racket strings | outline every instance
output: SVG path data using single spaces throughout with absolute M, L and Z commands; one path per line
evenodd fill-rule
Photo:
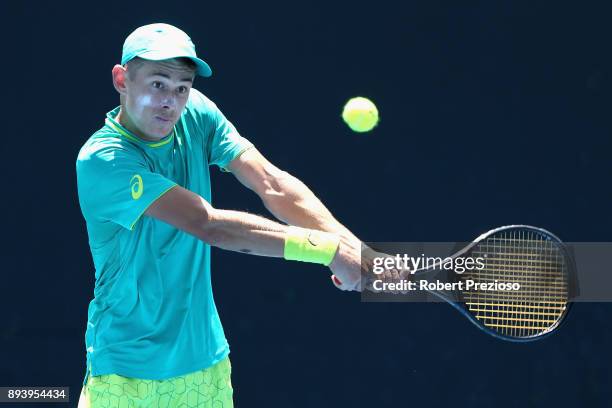
M 500 231 L 482 240 L 474 247 L 470 256 L 483 259 L 485 266 L 481 269 L 473 269 L 461 275 L 462 281 L 472 280 L 478 283 L 515 283 L 521 286 L 518 290 L 484 290 L 479 288 L 462 291 L 463 299 L 468 309 L 481 323 L 504 336 L 521 338 L 537 336 L 550 330 L 556 326 L 564 314 L 569 296 L 565 256 L 559 244 L 536 231 L 515 229 Z

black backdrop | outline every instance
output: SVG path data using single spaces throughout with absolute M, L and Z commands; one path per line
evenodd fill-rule
M 84 372 L 86 308 L 93 294 L 93 268 L 77 199 L 74 164 L 79 147 L 103 122 L 105 113 L 119 104 L 109 71 L 119 61 L 123 40 L 135 27 L 156 21 L 177 25 L 192 36 L 200 54 L 213 66 L 213 78 L 198 78 L 194 86 L 213 99 L 244 136 L 250 139 L 271 161 L 307 183 L 340 220 L 365 241 L 468 241 L 491 227 L 519 222 L 547 228 L 567 241 L 609 241 L 611 190 L 612 73 L 610 7 L 604 2 L 483 1 L 333 2 L 204 2 L 200 1 L 97 3 L 32 2 L 8 0 L 2 3 L 2 123 L 5 133 L 1 148 L 3 235 L 0 292 L 0 385 L 66 385 L 76 398 Z M 560 333 L 536 344 L 505 344 L 480 333 L 445 304 L 361 304 L 358 295 L 339 292 L 330 284 L 326 268 L 213 250 L 213 273 L 215 297 L 232 350 L 236 405 L 242 407 L 508 406 L 610 406 L 612 383 L 609 376 L 611 329 L 608 304 L 577 304 Z M 267 214 L 258 198 L 229 175 L 213 171 L 213 205 Z M 377 102 L 383 120 L 372 134 L 351 133 L 339 117 L 345 100 L 359 94 Z

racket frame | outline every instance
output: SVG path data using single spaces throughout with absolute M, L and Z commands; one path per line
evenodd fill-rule
M 479 243 L 492 235 L 506 230 L 517 229 L 530 230 L 546 236 L 559 245 L 566 261 L 567 273 L 567 283 L 569 287 L 568 294 L 568 301 L 563 312 L 555 324 L 542 333 L 531 336 L 521 337 L 505 336 L 490 328 L 476 318 L 468 309 L 464 302 L 453 300 L 439 291 L 433 290 L 426 290 L 431 294 L 445 301 L 451 305 L 477 327 L 482 331 L 496 338 L 506 341 L 518 343 L 525 343 L 543 339 L 547 337 L 564 323 L 571 308 L 572 302 L 568 302 L 572 297 L 572 288 L 577 291 L 577 283 L 575 279 L 575 266 L 566 245 L 554 234 L 542 228 L 527 225 L 517 224 L 499 227 L 486 232 L 480 235 L 469 244 L 446 258 L 450 258 L 454 259 L 467 253 Z M 441 263 L 437 263 L 426 269 L 416 270 L 413 275 L 413 279 L 418 278 L 420 276 L 432 274 L 443 271 L 434 268 L 440 267 Z M 460 294 L 460 290 L 452 290 L 456 294 Z

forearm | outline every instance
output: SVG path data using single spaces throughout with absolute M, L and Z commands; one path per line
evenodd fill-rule
M 253 214 L 238 211 L 214 209 L 210 213 L 207 221 L 196 234 L 200 238 L 209 244 L 223 249 L 256 255 L 274 257 L 283 257 L 284 251 L 284 243 L 288 228 L 284 225 Z
M 224 249 L 261 256 L 282 257 L 288 260 L 295 260 L 319 263 L 327 266 L 333 261 L 339 245 L 339 239 L 337 235 L 293 226 L 286 226 L 264 218 L 244 212 L 212 209 L 200 237 L 211 245 Z
M 333 217 L 331 213 L 307 186 L 297 178 L 285 173 L 284 177 L 279 177 L 275 179 L 276 184 L 268 189 L 263 198 L 264 205 L 276 218 L 291 225 L 319 230 L 338 234 L 353 238 L 355 237 L 349 230 Z
M 297 227 L 284 225 L 259 216 L 237 211 L 216 209 L 200 196 L 179 186 L 175 186 L 150 205 L 145 212 L 146 216 L 162 221 L 196 237 L 209 244 L 223 249 L 270 257 L 282 257 L 286 259 L 328 264 L 338 247 L 338 236 Z

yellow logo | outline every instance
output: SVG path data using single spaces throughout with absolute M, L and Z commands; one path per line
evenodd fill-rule
M 137 200 L 142 196 L 144 188 L 144 184 L 141 176 L 137 174 L 135 175 L 134 175 L 130 181 L 132 199 Z

